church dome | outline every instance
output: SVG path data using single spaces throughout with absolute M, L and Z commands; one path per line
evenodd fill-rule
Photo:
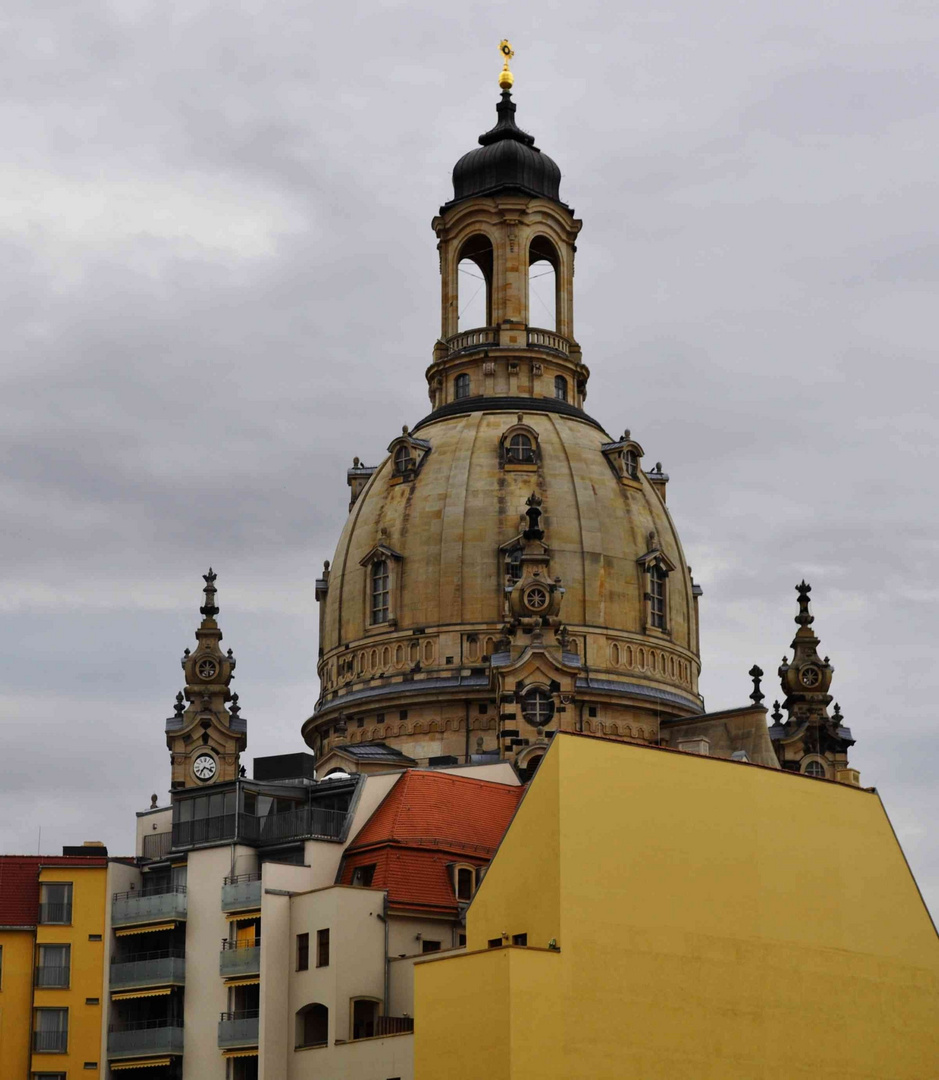
M 508 616 L 506 589 L 525 529 L 526 505 L 533 493 L 541 501 L 543 541 L 550 555 L 549 579 L 559 578 L 563 593 L 558 614 L 567 632 L 566 659 L 576 666 L 577 716 L 592 731 L 592 718 L 605 718 L 604 731 L 635 737 L 654 737 L 658 716 L 688 715 L 701 711 L 695 590 L 664 498 L 664 474 L 636 469 L 632 479 L 618 468 L 624 445 L 636 456 L 642 451 L 630 437 L 614 441 L 588 416 L 541 410 L 531 401 L 520 415 L 486 407 L 482 401 L 476 411 L 426 420 L 392 444 L 392 452 L 374 471 L 353 506 L 328 574 L 321 633 L 321 699 L 304 729 L 307 740 L 326 717 L 342 717 L 339 734 L 346 741 L 404 740 L 406 752 L 417 758 L 481 747 L 477 741 L 497 725 L 496 703 L 480 716 L 479 705 L 491 700 L 490 664 L 506 646 L 500 641 Z M 649 626 L 646 563 L 657 559 L 670 569 L 666 613 L 661 630 Z M 378 626 L 370 625 L 376 558 L 386 568 L 390 618 Z M 526 437 L 532 446 L 531 462 L 513 466 L 505 454 L 514 434 Z M 407 479 L 395 470 L 401 447 L 410 441 L 420 459 Z M 472 732 L 455 738 L 468 709 Z
M 504 91 L 497 107 L 498 121 L 491 130 L 479 136 L 480 147 L 469 152 L 459 159 L 453 170 L 454 202 L 479 195 L 489 195 L 501 192 L 517 192 L 559 200 L 560 169 L 554 161 L 534 145 L 534 137 L 517 128 L 514 116 L 516 107 L 508 91 Z

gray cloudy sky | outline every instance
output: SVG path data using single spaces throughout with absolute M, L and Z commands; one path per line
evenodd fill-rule
M 588 408 L 614 434 L 628 426 L 672 476 L 669 499 L 703 596 L 703 690 L 710 709 L 746 703 L 754 661 L 772 674 L 793 636 L 796 581 L 812 582 L 817 630 L 836 667 L 834 691 L 859 742 L 853 755 L 865 784 L 878 786 L 925 895 L 939 909 L 936 683 L 936 296 L 939 238 L 935 221 L 939 15 L 933 0 L 583 2 L 310 4 L 288 1 L 9 0 L 0 35 L 4 157 L 0 178 L 2 304 L 0 690 L 2 724 L 0 851 L 32 852 L 93 837 L 129 853 L 134 812 L 169 785 L 163 723 L 182 680 L 177 658 L 193 640 L 203 570 L 216 566 L 225 643 L 234 648 L 251 755 L 300 749 L 299 726 L 317 698 L 314 579 L 337 539 L 348 501 L 344 473 L 354 454 L 376 463 L 393 434 L 428 411 L 423 372 L 439 329 L 437 260 L 430 219 L 449 194 L 449 168 L 494 120 L 499 37 L 514 41 L 518 120 L 562 166 L 562 195 L 584 220 L 577 269 L 576 332 L 593 373 Z

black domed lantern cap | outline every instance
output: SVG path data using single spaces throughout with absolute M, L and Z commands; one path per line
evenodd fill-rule
M 456 164 L 453 170 L 454 199 L 448 205 L 473 196 L 494 194 L 500 192 L 518 192 L 552 199 L 559 202 L 560 169 L 555 162 L 534 145 L 534 138 L 517 127 L 514 116 L 516 108 L 509 91 L 504 90 L 497 106 L 498 121 L 492 129 L 479 137 L 480 147 L 464 155 Z

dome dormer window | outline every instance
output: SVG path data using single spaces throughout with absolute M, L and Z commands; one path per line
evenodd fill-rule
M 390 588 L 390 577 L 388 563 L 384 558 L 373 563 L 371 569 L 371 621 L 373 625 L 387 622 L 389 614 Z
M 664 631 L 667 627 L 667 572 L 659 566 L 655 566 L 650 570 L 649 579 L 649 614 L 650 624 L 654 627 Z
M 676 568 L 675 564 L 668 558 L 660 548 L 655 533 L 651 531 L 649 538 L 650 549 L 638 561 L 642 577 L 644 577 L 642 591 L 645 607 L 645 628 L 662 633 L 669 633 L 669 594 L 668 577 Z
M 637 486 L 640 482 L 640 465 L 644 452 L 641 446 L 632 438 L 628 429 L 620 439 L 614 442 L 604 444 L 601 449 L 611 468 L 624 484 L 628 486 Z
M 513 464 L 533 464 L 535 460 L 535 454 L 534 445 L 530 437 L 524 433 L 517 433 L 510 438 L 506 447 L 506 462 Z
M 505 469 L 534 470 L 539 460 L 539 443 L 537 431 L 522 422 L 519 416 L 519 422 L 504 432 L 500 444 L 500 461 Z
M 399 601 L 402 556 L 384 542 L 372 549 L 360 563 L 365 569 L 364 597 L 365 605 L 364 620 L 366 633 L 378 630 L 387 630 L 396 626 Z
M 461 400 L 469 397 L 471 387 L 469 374 L 465 373 L 461 373 L 454 378 L 454 400 Z
M 623 452 L 623 469 L 626 476 L 634 480 L 638 479 L 639 463 L 639 458 L 634 448 L 631 447 Z
M 396 450 L 394 456 L 394 470 L 396 474 L 403 474 L 413 469 L 414 463 L 409 446 L 402 444 Z
M 413 480 L 420 471 L 425 458 L 431 447 L 429 442 L 411 435 L 406 425 L 402 430 L 402 434 L 389 445 L 388 451 L 391 456 L 392 470 L 391 484 Z

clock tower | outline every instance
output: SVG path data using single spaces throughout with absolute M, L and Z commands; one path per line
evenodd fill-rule
M 238 695 L 230 690 L 236 664 L 231 648 L 223 653 L 220 646 L 222 634 L 216 621 L 216 575 L 211 568 L 204 577 L 204 603 L 200 609 L 203 619 L 195 634 L 198 643 L 195 650 L 186 649 L 181 660 L 186 680 L 185 689 L 177 694 L 174 715 L 166 720 L 166 737 L 171 756 L 171 785 L 173 789 L 196 787 L 234 780 L 239 774 L 239 755 L 246 745 L 246 721 L 239 716 Z

